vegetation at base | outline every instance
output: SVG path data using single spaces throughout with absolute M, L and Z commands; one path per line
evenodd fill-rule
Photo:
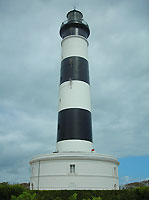
M 17 197 L 13 195 L 11 196 L 11 200 L 36 200 L 35 196 L 36 198 L 36 193 L 30 194 L 32 193 L 26 192 L 24 192 Z
M 19 196 L 21 194 L 28 189 L 26 189 L 26 188 L 18 184 L 12 185 L 7 184 L 9 183 L 1 183 L 0 186 L 0 200 L 9 200 L 11 199 L 11 195 Z
M 140 187 L 131 189 L 117 190 L 71 190 L 51 191 L 31 191 L 23 186 L 22 186 L 18 184 L 14 185 L 4 184 L 0 184 L 0 200 L 149 200 L 149 186 Z

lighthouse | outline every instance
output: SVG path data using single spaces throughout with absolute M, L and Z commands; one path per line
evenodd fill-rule
M 60 152 L 72 151 L 87 152 L 91 152 L 92 148 L 92 127 L 91 114 L 90 91 L 89 71 L 88 62 L 88 43 L 87 39 L 90 33 L 89 27 L 83 19 L 82 13 L 76 10 L 71 10 L 67 15 L 67 20 L 62 23 L 60 30 L 60 35 L 62 38 L 61 47 L 62 47 L 60 83 L 59 94 L 59 106 L 58 121 L 57 144 L 57 151 Z
M 59 89 L 58 110 L 57 137 L 56 148 L 53 153 L 39 155 L 32 158 L 30 162 L 31 169 L 30 186 L 30 190 L 103 190 L 101 189 L 116 190 L 119 188 L 118 175 L 118 167 L 119 163 L 115 157 L 108 155 L 103 155 L 95 152 L 93 147 L 92 130 L 91 104 L 90 95 L 89 65 L 88 56 L 88 42 L 87 40 L 90 34 L 90 30 L 88 25 L 83 18 L 83 14 L 79 11 L 75 9 L 67 13 L 67 20 L 62 23 L 60 29 L 60 35 L 62 39 L 61 44 L 61 58 L 60 81 Z

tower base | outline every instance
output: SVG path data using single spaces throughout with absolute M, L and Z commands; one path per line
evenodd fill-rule
M 111 156 L 98 154 L 94 152 L 89 153 L 71 152 L 65 153 L 56 153 L 40 155 L 33 158 L 30 162 L 31 168 L 30 189 L 33 190 L 119 190 L 118 173 L 118 167 L 119 163 L 116 158 Z

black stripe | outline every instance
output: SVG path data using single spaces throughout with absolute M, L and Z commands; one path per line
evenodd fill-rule
M 77 24 L 70 23 L 72 24 L 68 24 L 66 25 L 61 27 L 60 32 L 61 37 L 64 38 L 70 35 L 78 35 L 82 36 L 86 38 L 88 38 L 88 37 L 90 33 L 89 29 L 88 27 L 84 25 L 82 27 L 82 23 L 81 25 L 76 23 Z
M 58 125 L 57 138 L 57 142 L 59 141 L 71 139 L 77 139 L 91 141 L 92 143 L 92 127 L 91 116 L 91 112 L 88 111 L 83 109 L 76 108 L 72 108 L 70 109 L 66 109 L 59 112 L 58 117 Z
M 76 56 L 72 56 L 72 57 L 65 58 L 61 63 L 61 73 L 60 84 L 61 84 L 66 81 L 73 80 L 78 80 L 83 81 L 89 84 L 89 74 L 88 61 L 84 58 Z

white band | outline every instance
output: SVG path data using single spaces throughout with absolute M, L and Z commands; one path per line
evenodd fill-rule
M 74 139 L 70 140 L 65 140 L 58 142 L 57 141 L 56 147 L 56 151 L 61 152 L 91 152 L 93 148 L 93 143 L 85 140 L 77 140 Z
M 62 48 L 62 60 L 68 57 L 73 56 L 77 56 L 85 58 L 87 61 L 88 59 L 88 44 L 87 40 L 84 37 L 80 36 L 73 35 L 69 36 L 63 39 L 61 44 Z
M 86 83 L 82 81 L 74 80 L 76 81 L 67 81 L 60 85 L 59 94 L 59 111 L 70 108 L 78 108 L 85 109 L 89 111 L 91 111 L 90 93 L 90 86 Z

